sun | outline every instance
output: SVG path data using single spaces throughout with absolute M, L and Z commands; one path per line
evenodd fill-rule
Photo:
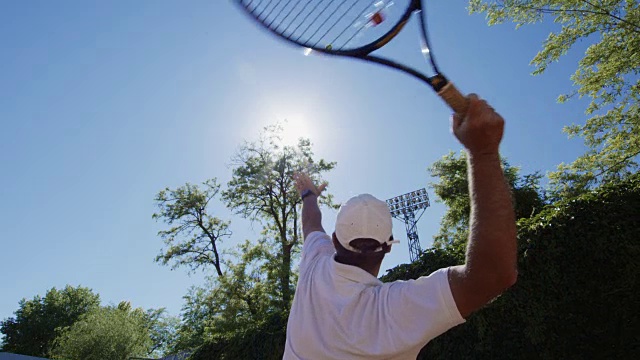
M 301 98 L 299 94 L 295 94 L 288 92 L 281 93 L 270 93 L 256 99 L 256 108 L 260 117 L 260 128 L 276 125 L 282 129 L 279 135 L 282 146 L 296 146 L 301 138 L 308 139 L 313 143 L 323 143 L 325 132 L 322 125 L 324 123 L 323 119 L 327 117 L 326 109 L 320 108 L 321 100 L 311 96 Z
M 300 138 L 311 138 L 311 133 L 309 124 L 304 117 L 298 116 L 295 117 L 288 117 L 279 122 L 283 129 L 281 134 L 282 140 L 282 144 L 286 146 L 293 146 L 297 145 Z

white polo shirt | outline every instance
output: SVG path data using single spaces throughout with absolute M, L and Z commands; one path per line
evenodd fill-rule
M 454 302 L 447 277 L 448 268 L 439 270 L 426 277 L 413 280 L 384 283 L 360 268 L 339 263 L 334 260 L 335 250 L 330 237 L 323 232 L 313 232 L 307 236 L 302 252 L 299 278 L 288 322 L 284 359 L 316 360 L 321 359 L 386 359 L 394 360 L 416 359 L 419 352 L 429 341 L 453 327 L 464 322 Z

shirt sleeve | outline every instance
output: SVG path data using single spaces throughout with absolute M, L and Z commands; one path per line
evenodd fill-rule
M 385 305 L 390 335 L 399 348 L 421 345 L 421 346 L 455 326 L 465 322 L 458 310 L 452 295 L 448 279 L 448 268 L 443 268 L 427 276 L 421 277 L 415 280 L 393 282 L 383 285 L 388 287 L 385 296 Z
M 300 264 L 300 272 L 303 272 L 310 263 L 319 256 L 323 254 L 328 255 L 333 255 L 335 249 L 331 241 L 331 237 L 325 233 L 320 231 L 316 231 L 307 235 L 303 245 Z

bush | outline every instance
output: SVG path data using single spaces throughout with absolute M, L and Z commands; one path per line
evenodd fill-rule
M 223 336 L 216 336 L 196 350 L 190 358 L 192 360 L 231 359 L 279 360 L 281 360 L 284 352 L 286 337 L 286 327 L 288 314 L 276 313 L 269 316 L 265 321 L 246 329 L 239 330 L 234 333 Z
M 624 181 L 606 185 L 579 198 L 558 202 L 549 206 L 532 218 L 519 221 L 519 278 L 517 284 L 489 305 L 471 316 L 466 323 L 451 330 L 431 342 L 422 350 L 419 359 L 581 359 L 585 358 L 620 359 L 640 358 L 640 269 L 637 265 L 640 257 L 640 176 L 635 175 Z M 407 279 L 429 274 L 448 263 L 455 264 L 455 255 L 449 258 L 437 250 L 429 250 L 416 264 L 402 265 L 390 272 L 383 280 Z

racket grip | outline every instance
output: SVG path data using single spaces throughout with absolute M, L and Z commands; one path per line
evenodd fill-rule
M 469 99 L 460 92 L 453 84 L 454 83 L 449 82 L 437 93 L 449 106 L 453 110 L 458 114 L 464 116 L 467 112 L 470 103 Z

